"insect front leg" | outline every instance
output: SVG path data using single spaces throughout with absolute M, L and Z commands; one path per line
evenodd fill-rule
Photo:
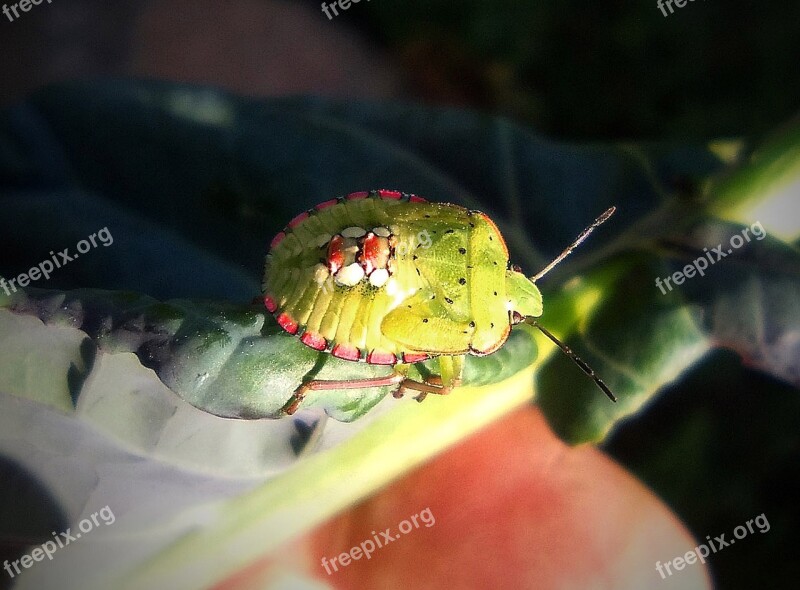
M 415 399 L 419 402 L 423 401 L 429 393 L 440 395 L 446 395 L 450 393 L 452 389 L 461 385 L 463 372 L 464 355 L 457 355 L 455 356 L 442 356 L 438 357 L 440 372 L 439 376 L 432 376 L 428 377 L 422 382 L 406 379 L 402 382 L 400 388 L 394 393 L 395 397 L 401 397 L 408 389 L 419 392 Z

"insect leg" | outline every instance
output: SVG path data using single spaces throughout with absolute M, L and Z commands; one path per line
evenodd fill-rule
M 403 383 L 406 379 L 404 375 L 396 371 L 386 376 L 361 379 L 339 380 L 321 380 L 313 379 L 304 383 L 298 387 L 283 407 L 281 411 L 288 415 L 294 414 L 306 396 L 308 391 L 317 391 L 339 389 L 359 389 L 373 387 L 389 386 Z
M 281 411 L 288 415 L 294 414 L 306 396 L 309 391 L 317 391 L 337 389 L 355 389 L 399 385 L 398 389 L 393 393 L 394 397 L 399 398 L 407 391 L 419 392 L 415 399 L 420 402 L 429 394 L 446 395 L 450 393 L 452 389 L 461 385 L 463 369 L 464 355 L 438 357 L 441 376 L 427 376 L 423 382 L 407 378 L 409 365 L 400 364 L 395 366 L 394 372 L 386 376 L 361 379 L 339 380 L 323 380 L 313 379 L 301 384 L 283 407 Z
M 446 395 L 450 393 L 452 389 L 461 385 L 462 380 L 464 355 L 458 355 L 454 356 L 442 356 L 438 357 L 440 369 L 440 376 L 433 376 L 426 379 L 424 383 L 420 383 L 412 380 L 407 380 L 402 383 L 398 393 L 402 394 L 403 389 L 410 389 L 418 391 L 419 395 L 415 398 L 418 402 L 422 402 L 426 397 L 430 393 L 441 395 Z

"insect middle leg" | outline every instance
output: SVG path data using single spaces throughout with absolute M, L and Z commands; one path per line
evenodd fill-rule
M 403 393 L 410 390 L 418 392 L 416 400 L 421 402 L 429 393 L 444 395 L 450 393 L 453 387 L 460 385 L 463 366 L 463 357 L 439 357 L 441 372 L 441 377 L 433 376 L 422 382 L 407 378 L 408 365 L 397 365 L 391 374 L 384 376 L 360 379 L 330 380 L 313 379 L 301 384 L 282 408 L 282 412 L 288 415 L 294 414 L 306 396 L 309 391 L 318 391 L 340 389 L 361 389 L 366 388 L 399 385 L 394 397 L 402 397 Z
M 313 379 L 304 383 L 298 387 L 283 407 L 281 411 L 288 415 L 294 414 L 304 399 L 309 391 L 318 391 L 340 389 L 360 389 L 374 387 L 388 386 L 400 384 L 406 379 L 404 375 L 396 371 L 388 375 L 379 377 L 359 379 L 331 380 L 325 380 Z

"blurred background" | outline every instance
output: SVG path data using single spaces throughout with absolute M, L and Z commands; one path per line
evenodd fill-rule
M 3 80 L 0 103 L 8 104 L 41 85 L 63 80 L 113 76 L 133 76 L 212 84 L 249 97 L 307 93 L 338 97 L 400 99 L 468 108 L 505 115 L 556 137 L 586 140 L 619 139 L 704 139 L 765 133 L 794 114 L 800 100 L 800 76 L 797 71 L 800 43 L 794 25 L 800 21 L 800 6 L 795 2 L 693 1 L 665 17 L 655 2 L 567 0 L 561 2 L 450 0 L 365 0 L 328 19 L 318 1 L 236 0 L 183 0 L 104 2 L 97 0 L 59 0 L 31 8 L 12 23 L 3 17 L 0 41 Z
M 12 22 L 0 15 L 0 107 L 9 106 L 44 85 L 67 80 L 124 77 L 168 80 L 210 85 L 253 97 L 307 94 L 350 99 L 396 100 L 464 108 L 507 117 L 553 139 L 584 143 L 619 141 L 665 141 L 696 145 L 722 138 L 760 139 L 797 114 L 800 103 L 800 3 L 788 0 L 760 3 L 715 0 L 693 1 L 665 17 L 654 2 L 591 1 L 364 0 L 328 19 L 317 0 L 181 0 L 104 2 L 100 0 L 56 0 L 36 6 Z M 747 368 L 735 354 L 715 351 L 645 412 L 621 425 L 603 447 L 659 494 L 700 539 L 725 532 L 764 512 L 773 530 L 756 541 L 731 547 L 715 558 L 712 571 L 719 588 L 786 587 L 800 576 L 797 536 L 797 476 L 800 447 L 798 393 L 790 386 Z

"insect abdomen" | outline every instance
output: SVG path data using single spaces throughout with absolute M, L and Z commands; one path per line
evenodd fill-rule
M 408 195 L 402 201 L 399 194 L 389 190 L 371 193 L 357 193 L 344 199 L 322 203 L 313 210 L 297 216 L 273 241 L 268 257 L 264 283 L 266 304 L 287 331 L 300 335 L 304 343 L 319 350 L 327 350 L 342 358 L 392 365 L 403 357 L 404 350 L 395 342 L 383 336 L 380 326 L 385 315 L 398 301 L 386 287 L 388 271 L 385 267 L 372 269 L 366 260 L 363 265 L 372 272 L 351 284 L 360 275 L 337 266 L 338 259 L 352 258 L 353 252 L 331 251 L 331 241 L 338 236 L 350 243 L 350 251 L 354 241 L 361 240 L 358 255 L 363 257 L 369 249 L 363 245 L 386 246 L 391 236 L 394 247 L 405 239 L 402 222 L 393 221 L 401 217 L 395 210 L 398 206 L 411 207 L 424 200 Z M 422 282 L 416 273 L 399 265 L 396 260 L 386 261 L 379 255 L 373 255 L 369 260 L 393 264 L 392 287 L 408 288 L 404 275 L 414 283 Z M 355 236 L 361 227 L 365 234 L 356 238 L 341 236 L 342 232 Z

